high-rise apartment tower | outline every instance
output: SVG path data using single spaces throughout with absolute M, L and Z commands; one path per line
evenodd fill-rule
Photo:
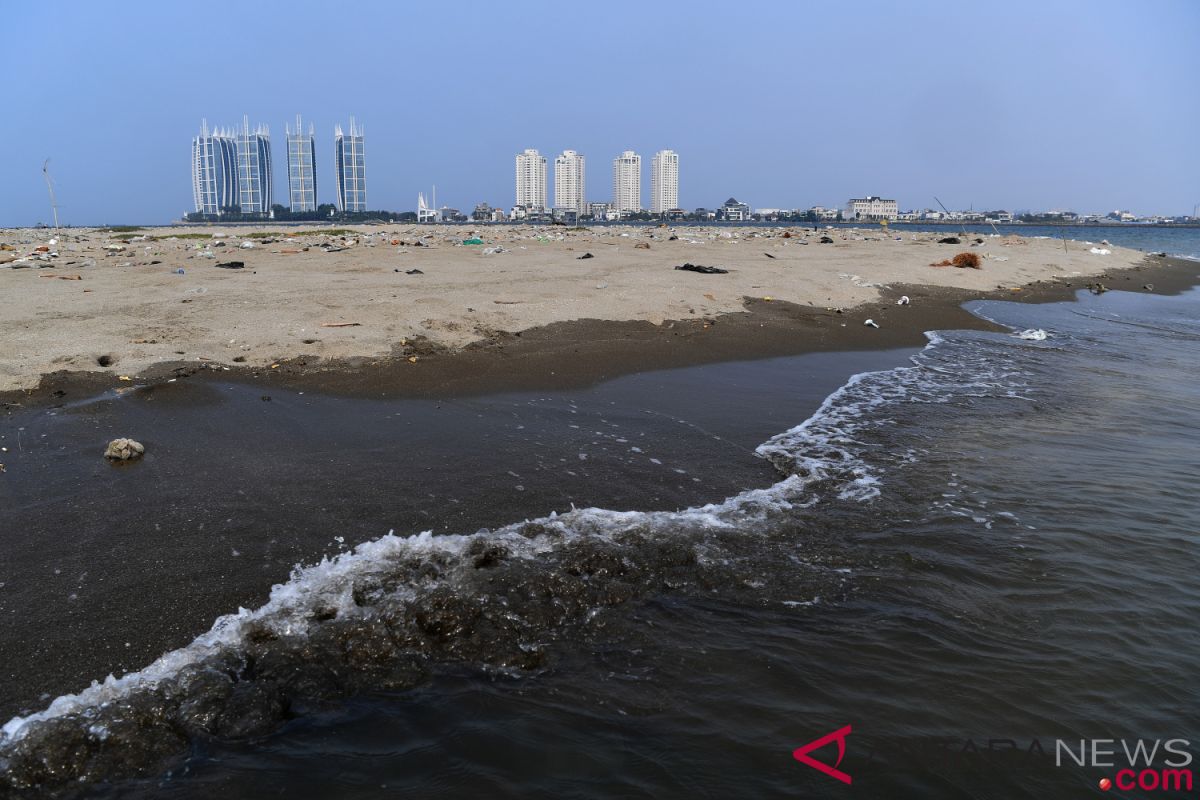
M 335 163 L 339 204 L 343 212 L 363 212 L 367 210 L 366 195 L 364 142 L 362 129 L 357 126 L 352 116 L 350 123 L 349 135 L 345 135 L 340 125 L 335 128 Z
M 535 149 L 527 149 L 516 157 L 516 205 L 540 212 L 547 208 L 547 160 Z
M 295 129 L 286 127 L 289 198 L 290 209 L 294 212 L 313 212 L 317 209 L 315 170 L 315 137 L 312 124 L 304 134 L 300 115 L 297 115 Z
M 678 154 L 671 150 L 663 150 L 656 153 L 652 158 L 651 177 L 651 212 L 659 214 L 679 208 L 678 182 L 679 178 L 679 163 Z
M 636 152 L 626 150 L 613 161 L 613 207 L 618 212 L 634 212 L 642 210 L 641 199 L 641 157 Z
M 555 209 L 571 210 L 581 215 L 586 209 L 585 170 L 585 157 L 573 150 L 566 150 L 555 159 L 554 172 L 554 181 Z

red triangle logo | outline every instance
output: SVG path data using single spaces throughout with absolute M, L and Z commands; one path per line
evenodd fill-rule
M 798 748 L 793 751 L 793 756 L 796 760 L 846 784 L 852 784 L 851 776 L 837 769 L 845 756 L 846 748 L 846 738 L 851 732 L 851 726 L 847 725 L 843 728 L 828 734 Z M 833 766 L 817 761 L 807 754 L 813 751 L 818 750 L 836 740 L 838 747 L 838 755 L 837 760 Z

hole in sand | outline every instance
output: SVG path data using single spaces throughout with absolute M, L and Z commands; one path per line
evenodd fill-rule
M 98 356 L 96 360 L 97 364 L 102 367 L 108 367 L 114 365 L 117 361 L 117 357 L 110 354 L 103 354 L 105 355 Z

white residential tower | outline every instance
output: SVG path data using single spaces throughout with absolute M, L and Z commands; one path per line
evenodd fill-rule
M 619 213 L 641 211 L 641 158 L 636 152 L 626 150 L 613 161 L 613 209 Z
M 651 184 L 651 213 L 659 214 L 679 208 L 678 186 L 679 168 L 678 154 L 669 149 L 657 152 L 652 159 Z
M 585 157 L 573 150 L 566 150 L 554 160 L 554 185 L 555 209 L 571 210 L 581 215 L 586 209 L 585 172 Z
M 515 204 L 531 210 L 544 211 L 547 206 L 547 160 L 535 149 L 527 149 L 516 157 L 516 199 Z

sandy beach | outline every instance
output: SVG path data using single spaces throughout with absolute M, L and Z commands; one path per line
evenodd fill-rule
M 383 226 L 344 229 L 273 226 L 222 228 L 11 230 L 0 233 L 1 308 L 0 391 L 9 396 L 47 386 L 46 375 L 70 376 L 96 386 L 165 379 L 199 369 L 280 370 L 293 374 L 385 363 L 413 367 L 392 382 L 420 384 L 420 368 L 443 355 L 480 352 L 539 338 L 547 346 L 590 340 L 614 331 L 707 336 L 731 320 L 765 329 L 772 320 L 786 338 L 827 339 L 829 347 L 890 346 L 902 330 L 909 337 L 949 322 L 935 317 L 976 295 L 1020 298 L 1050 287 L 1072 291 L 1144 262 L 1145 253 L 1100 244 L 1004 236 L 964 236 L 959 244 L 938 244 L 948 234 L 874 229 L 608 227 L 585 230 L 524 226 Z M 930 266 L 963 252 L 979 255 L 981 269 Z M 686 263 L 725 269 L 724 275 L 674 269 Z M 911 305 L 897 305 L 901 291 L 911 295 Z M 818 350 L 815 340 L 788 344 Z M 1118 289 L 1138 283 L 1125 275 Z

